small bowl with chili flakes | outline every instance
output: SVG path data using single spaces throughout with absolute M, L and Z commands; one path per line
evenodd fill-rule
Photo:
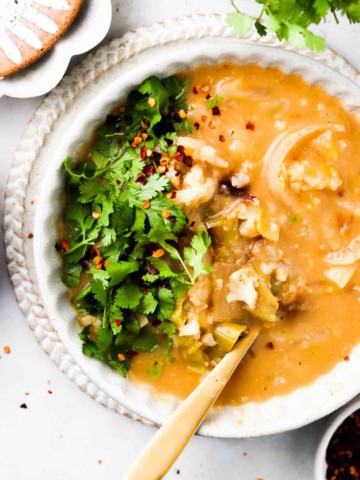
M 322 438 L 317 451 L 315 461 L 315 480 L 360 480 L 360 396 L 333 416 Z

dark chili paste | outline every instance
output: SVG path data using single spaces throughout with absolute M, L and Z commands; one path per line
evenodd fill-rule
M 326 480 L 360 480 L 360 408 L 352 414 L 338 427 L 331 440 L 327 449 L 326 456 L 327 467 Z

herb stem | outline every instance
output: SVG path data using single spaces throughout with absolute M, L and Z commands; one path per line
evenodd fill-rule
M 331 8 L 331 11 L 333 15 L 337 25 L 338 23 L 339 25 L 339 20 L 336 12 L 334 8 Z

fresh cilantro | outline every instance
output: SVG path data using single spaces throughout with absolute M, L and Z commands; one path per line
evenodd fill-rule
M 295 223 L 298 219 L 297 215 L 294 213 L 293 213 L 289 215 L 288 219 L 288 223 L 291 224 Z
M 132 357 L 139 352 L 150 352 L 160 344 L 168 357 L 176 327 L 171 321 L 177 299 L 186 294 L 200 276 L 210 270 L 201 261 L 210 243 L 210 236 L 201 230 L 183 242 L 187 220 L 184 210 L 169 197 L 172 187 L 167 177 L 159 170 L 161 156 L 165 154 L 173 158 L 177 155 L 177 134 L 192 133 L 192 127 L 185 115 L 179 115 L 180 110 L 189 111 L 183 95 L 190 82 L 174 76 L 164 79 L 152 76 L 131 92 L 122 113 L 109 115 L 103 125 L 95 131 L 95 137 L 85 158 L 75 159 L 68 157 L 63 164 L 66 178 L 65 205 L 62 218 L 65 240 L 60 237 L 58 244 L 63 261 L 62 276 L 65 285 L 76 290 L 70 297 L 79 314 L 91 314 L 97 321 L 80 333 L 84 354 L 106 363 L 124 377 L 131 366 Z M 223 98 L 214 96 L 210 105 L 216 105 Z M 159 258 L 154 252 L 164 250 Z
M 76 265 L 68 264 L 65 263 L 63 267 L 62 274 L 62 280 L 65 285 L 70 288 L 72 288 L 78 286 L 80 282 L 80 277 L 82 269 L 80 265 Z
M 208 109 L 211 109 L 217 106 L 218 106 L 219 102 L 221 102 L 223 99 L 223 97 L 217 95 L 213 97 L 207 100 L 206 99 L 206 104 Z
M 115 298 L 115 305 L 120 308 L 125 309 L 135 309 L 139 305 L 140 301 L 143 296 L 143 294 L 140 289 L 136 284 L 132 283 L 126 283 L 121 286 L 117 291 Z
M 299 49 L 307 48 L 316 51 L 322 51 L 325 47 L 325 40 L 308 29 L 313 25 L 317 25 L 326 18 L 330 12 L 334 17 L 337 24 L 339 23 L 338 14 L 342 15 L 347 17 L 350 23 L 360 23 L 360 5 L 358 0 L 304 0 L 300 1 L 296 0 L 256 0 L 257 3 L 261 5 L 261 10 L 258 16 L 251 16 L 239 10 L 234 0 L 230 0 L 235 11 L 227 16 L 227 24 L 232 27 L 235 35 L 243 36 L 254 26 L 260 36 L 266 36 L 269 31 L 275 33 L 280 40 L 286 40 L 295 47 Z

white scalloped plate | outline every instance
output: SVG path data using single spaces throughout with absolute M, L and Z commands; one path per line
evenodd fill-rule
M 45 101 L 33 118 L 15 156 L 6 193 L 5 218 L 5 240 L 10 274 L 18 300 L 38 340 L 60 368 L 90 395 L 110 408 L 151 423 L 162 424 L 177 406 L 179 400 L 173 396 L 160 397 L 150 388 L 139 387 L 124 379 L 100 362 L 83 356 L 73 311 L 67 301 L 65 288 L 60 281 L 59 264 L 54 248 L 56 237 L 55 225 L 59 210 L 59 200 L 63 183 L 61 165 L 67 154 L 76 152 L 80 144 L 89 137 L 94 127 L 103 121 L 108 111 L 125 98 L 130 89 L 151 74 L 166 75 L 202 64 L 216 65 L 219 61 L 230 60 L 240 64 L 255 62 L 265 67 L 276 66 L 288 73 L 299 73 L 311 84 L 321 85 L 344 102 L 348 109 L 360 115 L 360 88 L 355 82 L 357 73 L 338 56 L 328 50 L 321 54 L 295 53 L 276 48 L 280 43 L 273 38 L 262 40 L 252 31 L 244 41 L 233 37 L 222 16 L 210 15 L 172 20 L 137 30 L 101 49 L 73 71 Z M 263 435 L 296 428 L 329 414 L 355 396 L 360 391 L 360 345 L 351 352 L 351 362 L 341 362 L 328 374 L 321 377 L 311 385 L 261 403 L 250 403 L 244 406 L 213 409 L 198 432 L 204 435 L 222 437 L 242 437 Z M 335 71 L 345 73 L 351 80 Z
M 78 14 L 70 28 L 60 39 L 51 50 L 33 64 L 21 71 L 8 77 L 0 79 L 0 96 L 5 95 L 17 98 L 27 98 L 34 97 L 45 94 L 54 88 L 63 77 L 72 57 L 89 51 L 101 42 L 109 30 L 112 14 L 112 9 L 111 0 L 85 0 Z M 46 4 L 45 0 L 41 1 Z M 48 2 L 51 4 L 52 0 Z

